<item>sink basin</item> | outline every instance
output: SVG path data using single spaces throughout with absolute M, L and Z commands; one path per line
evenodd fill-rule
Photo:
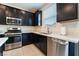
M 39 33 L 46 34 L 53 34 L 51 33 L 41 32 Z

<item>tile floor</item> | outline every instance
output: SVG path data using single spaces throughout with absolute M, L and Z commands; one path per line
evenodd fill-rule
M 4 51 L 3 54 L 5 56 L 45 56 L 35 45 L 31 44 L 29 45 L 23 46 L 23 47 L 11 50 L 7 51 Z

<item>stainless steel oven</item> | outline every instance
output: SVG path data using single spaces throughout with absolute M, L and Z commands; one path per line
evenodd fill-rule
M 22 19 L 18 18 L 8 17 L 6 17 L 6 24 L 11 25 L 21 25 L 22 23 Z
M 5 46 L 5 50 L 9 50 L 21 47 L 22 45 L 22 36 L 21 29 L 19 28 L 9 28 L 7 32 L 6 31 L 5 36 L 8 36 L 9 38 L 6 43 Z

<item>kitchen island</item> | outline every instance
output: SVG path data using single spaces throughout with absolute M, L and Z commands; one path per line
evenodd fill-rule
M 8 37 L 1 37 L 0 40 L 0 56 L 4 55 L 3 54 L 3 46 L 8 39 Z

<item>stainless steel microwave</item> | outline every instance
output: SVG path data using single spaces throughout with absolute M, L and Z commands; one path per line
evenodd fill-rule
M 22 23 L 22 19 L 18 18 L 8 17 L 6 17 L 6 24 L 11 25 L 21 25 Z

